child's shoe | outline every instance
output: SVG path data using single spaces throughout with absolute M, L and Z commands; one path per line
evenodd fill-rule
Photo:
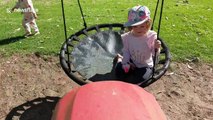
M 32 35 L 30 32 L 29 33 L 25 33 L 24 36 L 25 37 L 27 38 L 28 37 Z
M 41 32 L 37 31 L 33 34 L 35 35 L 39 35 L 40 33 Z

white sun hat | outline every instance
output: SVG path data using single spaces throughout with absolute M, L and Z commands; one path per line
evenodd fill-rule
M 148 7 L 139 5 L 137 6 L 135 6 L 129 10 L 128 15 L 128 23 L 127 21 L 124 25 L 125 27 L 136 26 L 141 24 L 145 22 L 150 19 L 150 9 L 149 11 Z

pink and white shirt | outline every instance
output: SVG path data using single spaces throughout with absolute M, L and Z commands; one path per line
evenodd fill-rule
M 155 50 L 154 45 L 155 41 L 157 38 L 157 33 L 153 31 L 149 30 L 146 35 L 137 37 L 138 36 L 135 36 L 130 32 L 125 33 L 121 36 L 123 40 L 123 57 L 122 64 L 126 64 L 130 62 L 130 58 L 131 59 L 133 63 L 134 63 L 136 67 L 140 68 L 145 67 L 153 67 L 153 58 Z
M 15 8 L 20 8 L 21 12 L 24 14 L 24 18 L 31 18 L 34 16 L 32 15 L 36 13 L 36 12 L 33 6 L 32 0 L 18 0 L 18 1 L 15 6 Z

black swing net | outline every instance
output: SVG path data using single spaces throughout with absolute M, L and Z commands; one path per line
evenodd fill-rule
M 61 48 L 60 55 L 60 62 L 63 69 L 68 76 L 74 81 L 80 85 L 83 85 L 92 82 L 110 80 L 120 80 L 115 76 L 113 66 L 114 68 L 115 63 L 114 59 L 117 54 L 121 54 L 123 45 L 122 44 L 121 34 L 125 33 L 125 28 L 122 24 L 118 23 L 106 24 L 100 24 L 89 27 L 87 27 L 79 0 L 78 3 L 84 23 L 85 28 L 84 28 L 67 38 L 66 31 L 66 27 L 65 16 L 64 11 L 63 0 L 62 1 L 62 10 L 64 21 L 64 27 L 66 40 L 63 44 Z M 160 18 L 158 28 L 158 38 L 161 42 L 161 52 L 159 56 L 154 56 L 153 58 L 155 62 L 154 65 L 152 78 L 151 76 L 150 79 L 135 84 L 137 84 L 142 87 L 146 87 L 156 81 L 164 75 L 169 66 L 170 62 L 170 54 L 169 50 L 163 40 L 159 37 L 160 25 L 161 18 Z M 122 81 L 131 82 L 135 79 L 133 75 Z M 153 23 L 154 24 L 155 17 L 157 12 L 159 1 L 156 6 L 155 13 Z M 162 0 L 160 16 L 162 16 L 163 0 Z

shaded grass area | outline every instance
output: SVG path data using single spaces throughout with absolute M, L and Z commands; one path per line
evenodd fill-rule
M 213 46 L 212 41 L 213 35 L 212 31 L 213 27 L 213 6 L 212 8 L 213 1 L 205 0 L 201 1 L 197 0 L 174 0 L 170 1 L 165 1 L 163 14 L 160 35 L 169 47 L 172 54 L 172 60 L 181 61 L 188 59 L 198 58 L 206 62 L 213 62 Z M 1 2 L 0 9 L 2 12 L 0 22 L 0 50 L 1 54 L 11 55 L 18 52 L 23 54 L 34 53 L 38 53 L 50 55 L 56 55 L 59 53 L 61 45 L 65 41 L 62 14 L 60 1 L 54 0 L 49 1 L 39 0 L 34 1 L 34 6 L 38 11 L 38 17 L 37 23 L 40 29 L 41 34 L 39 36 L 35 36 L 28 38 L 23 38 L 21 37 L 24 33 L 21 23 L 23 16 L 16 12 L 11 14 L 6 11 L 15 4 L 15 0 L 9 0 L 6 2 Z M 89 26 L 102 23 L 124 23 L 127 19 L 127 13 L 128 9 L 137 4 L 143 4 L 148 6 L 152 12 L 152 18 L 157 0 L 150 1 L 146 0 L 143 1 L 139 0 L 134 1 L 128 0 L 105 0 L 107 1 L 99 0 L 81 0 L 82 7 L 88 27 Z M 64 3 L 67 26 L 67 32 L 68 36 L 76 32 L 84 27 L 77 1 L 65 0 Z M 154 29 L 157 30 L 157 26 L 158 18 Z

